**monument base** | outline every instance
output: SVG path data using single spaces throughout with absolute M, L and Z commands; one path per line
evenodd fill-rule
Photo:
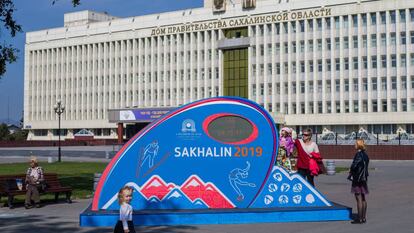
M 329 207 L 284 208 L 272 208 L 250 209 L 213 209 L 191 210 L 156 210 L 134 211 L 133 218 L 134 224 L 138 226 L 178 225 L 216 224 L 239 224 L 262 223 L 291 222 L 307 222 L 330 221 L 346 221 L 351 220 L 352 208 L 333 203 L 333 206 Z M 90 205 L 84 212 L 80 214 L 80 227 L 107 227 L 115 225 L 119 218 L 119 211 L 92 211 Z

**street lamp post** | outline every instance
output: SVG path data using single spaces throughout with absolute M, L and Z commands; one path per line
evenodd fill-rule
M 61 100 L 58 100 L 56 104 L 54 106 L 54 110 L 55 112 L 58 116 L 58 162 L 61 162 L 61 128 L 61 115 L 64 111 L 65 109 L 66 108 L 62 105 Z

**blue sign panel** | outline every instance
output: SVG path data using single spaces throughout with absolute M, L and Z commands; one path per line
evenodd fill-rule
M 118 210 L 117 191 L 125 185 L 133 187 L 134 191 L 132 203 L 134 210 L 153 209 L 195 209 L 218 208 L 257 208 L 293 206 L 330 206 L 329 202 L 304 180 L 297 175 L 292 176 L 281 168 L 274 167 L 278 138 L 274 122 L 267 112 L 254 102 L 238 98 L 221 97 L 207 99 L 195 102 L 177 109 L 152 123 L 132 138 L 116 155 L 105 170 L 99 182 L 92 204 L 92 210 Z
M 120 121 L 140 121 L 151 122 L 159 118 L 174 109 L 175 108 L 147 108 L 145 109 L 141 109 L 121 110 L 119 112 L 119 117 Z

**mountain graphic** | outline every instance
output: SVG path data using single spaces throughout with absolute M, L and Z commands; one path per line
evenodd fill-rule
M 203 200 L 199 198 L 198 198 L 193 201 L 193 205 L 195 209 L 207 209 L 209 208 Z
M 143 195 L 148 199 L 154 196 L 155 196 L 160 200 L 162 200 L 165 196 L 168 193 L 177 185 L 170 183 L 167 184 L 160 176 L 154 175 L 144 184 L 142 186 L 141 190 L 140 190 Z
M 297 173 L 289 174 L 285 169 L 275 166 L 264 187 L 261 192 L 250 207 L 251 208 L 287 207 L 323 207 L 332 205 L 327 199 Z
M 194 202 L 198 198 L 202 200 L 210 208 L 234 208 L 235 206 L 224 194 L 220 192 L 218 188 L 213 184 L 209 182 L 204 184 L 204 181 L 196 175 L 192 175 L 185 181 L 181 187 L 182 192 L 186 194 L 189 199 Z
M 146 207 L 147 199 L 142 193 L 141 194 L 140 188 L 137 184 L 133 182 L 128 183 L 124 185 L 127 186 L 132 187 L 133 191 L 131 203 L 130 204 L 132 205 L 133 209 L 142 209 Z M 115 193 L 113 197 L 104 205 L 102 209 L 113 210 L 118 210 L 120 207 L 118 200 L 118 193 Z

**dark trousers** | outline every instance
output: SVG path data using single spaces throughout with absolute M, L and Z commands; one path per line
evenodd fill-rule
M 114 233 L 124 233 L 122 222 L 123 221 L 118 221 L 114 229 Z M 128 225 L 129 233 L 136 233 L 134 227 L 134 225 L 132 221 L 127 221 Z
M 37 187 L 37 186 L 28 184 L 30 185 L 27 185 L 27 188 L 25 202 L 26 205 L 30 205 L 31 204 L 31 200 L 33 200 L 35 204 L 38 204 L 40 201 L 39 191 Z
M 298 173 L 313 186 L 314 186 L 314 176 L 312 176 L 309 169 L 306 169 L 298 168 Z

